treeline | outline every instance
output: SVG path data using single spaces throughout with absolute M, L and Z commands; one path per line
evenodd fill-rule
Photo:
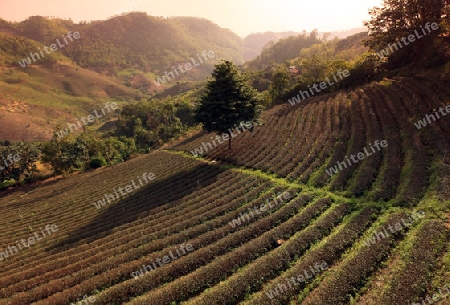
M 0 141 L 0 190 L 7 186 L 15 184 L 22 179 L 23 181 L 28 182 L 32 181 L 37 171 L 37 163 L 39 160 L 41 153 L 41 144 L 37 142 L 20 142 Z
M 258 58 L 247 65 L 251 70 L 253 85 L 260 91 L 265 92 L 266 105 L 285 102 L 302 92 L 322 82 L 339 70 L 348 70 L 350 75 L 332 86 L 328 86 L 320 91 L 322 93 L 359 85 L 388 76 L 400 74 L 409 75 L 406 71 L 436 68 L 448 64 L 449 56 L 450 6 L 448 1 L 419 2 L 410 0 L 403 2 L 392 0 L 385 0 L 383 8 L 374 8 L 369 12 L 373 19 L 364 23 L 369 32 L 363 32 L 341 40 L 322 41 L 317 38 L 317 32 L 313 31 L 309 36 L 303 35 L 287 38 L 266 47 Z M 415 43 L 404 43 L 407 38 Z M 417 32 L 417 40 L 413 34 Z M 429 27 L 434 27 L 434 31 L 430 30 Z M 404 14 L 406 6 L 408 13 Z M 418 37 L 418 33 L 424 34 Z
M 117 126 L 111 136 L 131 138 L 135 141 L 137 149 L 142 152 L 157 148 L 184 133 L 190 128 L 196 125 L 193 116 L 193 107 L 189 99 L 184 96 L 180 96 L 176 98 L 170 98 L 149 102 L 142 102 L 131 105 L 124 106 L 117 123 Z
M 297 94 L 300 90 L 305 91 L 309 90 L 309 86 L 325 81 L 327 77 L 331 78 L 339 70 L 348 70 L 351 75 L 328 87 L 321 92 L 330 92 L 364 83 L 372 79 L 375 75 L 380 64 L 378 56 L 368 52 L 368 48 L 364 47 L 363 41 L 367 36 L 366 32 L 359 33 L 342 40 L 337 38 L 327 41 L 317 40 L 317 33 L 313 32 L 309 37 L 303 36 L 295 38 L 308 43 L 294 51 L 288 51 L 282 55 L 273 56 L 269 54 L 276 54 L 274 50 L 282 49 L 287 40 L 283 40 L 263 52 L 267 57 L 262 68 L 252 68 L 257 64 L 253 61 L 248 70 L 253 86 L 259 91 L 264 92 L 266 107 L 275 104 L 284 103 Z
M 305 31 L 303 34 L 296 36 L 292 36 L 279 40 L 276 44 L 272 41 L 265 46 L 261 53 L 257 58 L 252 61 L 248 63 L 248 67 L 260 69 L 264 69 L 271 65 L 275 63 L 282 63 L 288 60 L 295 58 L 299 55 L 300 50 L 307 48 L 315 44 L 323 42 L 319 37 L 317 30 L 313 30 L 308 36 Z
M 147 153 L 184 134 L 191 128 L 196 125 L 192 117 L 193 107 L 186 96 L 148 102 L 143 101 L 132 105 L 125 106 L 121 112 L 115 128 L 102 133 L 85 128 L 81 134 L 77 135 L 71 134 L 61 138 L 58 132 L 63 128 L 61 125 L 55 126 L 54 135 L 49 142 L 22 142 L 0 141 L 0 189 L 19 184 L 32 182 L 46 177 L 39 173 L 38 165 L 51 168 L 53 175 L 67 174 L 76 171 L 81 171 L 98 168 L 104 166 L 112 166 L 130 159 L 133 155 Z
M 33 182 L 48 177 L 49 175 L 42 175 L 38 169 L 38 165 L 44 168 L 49 167 L 52 171 L 52 175 L 67 174 L 76 171 L 82 171 L 108 165 L 111 166 L 129 159 L 133 153 L 137 151 L 133 139 L 122 137 L 108 137 L 85 131 L 79 136 L 60 139 L 55 135 L 49 142 L 12 142 L 8 141 L 0 142 L 0 190 L 12 186 L 20 184 Z
M 108 72 L 112 73 L 118 70 L 135 67 L 146 72 L 152 72 L 170 70 L 172 66 L 188 61 L 198 53 L 204 50 L 214 50 L 217 59 L 222 58 L 230 59 L 239 63 L 243 63 L 241 51 L 243 40 L 228 29 L 223 29 L 212 22 L 204 19 L 188 17 L 165 18 L 149 16 L 145 13 L 133 12 L 103 21 L 85 22 L 75 24 L 70 20 L 52 19 L 39 16 L 32 16 L 23 21 L 16 23 L 7 22 L 0 19 L 0 33 L 2 28 L 14 34 L 13 39 L 27 38 L 47 46 L 55 42 L 55 40 L 70 31 L 78 31 L 81 36 L 76 42 L 70 43 L 59 51 L 82 67 L 92 69 L 98 72 Z M 9 44 L 1 49 L 4 54 L 14 54 L 18 51 L 15 46 Z M 24 52 L 20 51 L 22 57 L 32 51 L 37 51 L 37 48 L 26 48 Z M 212 61 L 198 67 L 210 71 Z M 6 64 L 18 64 L 15 60 Z
M 30 56 L 30 52 L 36 53 L 39 52 L 39 48 L 43 49 L 44 45 L 36 41 L 31 40 L 23 37 L 13 36 L 7 35 L 0 32 L 0 65 L 6 66 L 13 65 L 19 65 L 18 62 L 29 56 Z M 59 60 L 62 61 L 68 61 L 69 59 L 59 52 L 54 52 L 47 54 L 43 58 L 39 59 L 39 64 L 46 63 L 54 63 Z

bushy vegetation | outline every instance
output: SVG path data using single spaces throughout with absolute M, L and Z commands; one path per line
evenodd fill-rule
M 448 45 L 450 40 L 448 33 L 450 29 L 450 3 L 446 0 L 417 1 L 413 0 L 384 0 L 382 6 L 373 8 L 370 12 L 371 20 L 364 22 L 370 32 L 369 38 L 365 40 L 365 45 L 374 51 L 379 51 L 388 47 L 389 43 L 394 44 L 414 33 L 416 31 L 423 34 L 421 29 L 428 24 L 436 23 L 439 27 L 437 30 L 433 30 L 424 35 L 413 43 L 406 44 L 402 42 L 402 48 L 391 53 L 387 59 L 387 68 L 392 69 L 396 69 L 409 64 L 417 65 L 436 66 L 443 64 L 448 59 L 448 55 L 445 54 L 449 49 Z
M 196 125 L 193 119 L 193 107 L 190 98 L 180 97 L 175 98 L 168 98 L 160 100 L 154 100 L 147 102 L 141 102 L 124 106 L 122 110 L 116 126 L 116 130 L 111 134 L 119 137 L 123 136 L 129 138 L 133 138 L 136 144 L 137 151 L 145 152 L 159 147 L 163 144 L 182 135 L 192 127 Z
M 300 50 L 310 47 L 314 44 L 320 43 L 322 41 L 318 36 L 317 30 L 313 30 L 308 36 L 305 31 L 303 34 L 296 36 L 291 36 L 280 40 L 276 43 L 270 43 L 264 48 L 259 56 L 248 64 L 248 66 L 253 68 L 264 69 L 272 64 L 272 62 L 277 63 L 283 63 L 288 60 L 295 58 L 299 55 Z
M 54 19 L 38 16 L 32 16 L 21 22 L 11 23 L 1 20 L 12 31 L 17 35 L 24 37 L 13 43 L 8 43 L 9 39 L 4 39 L 6 43 L 1 43 L 0 50 L 4 49 L 5 54 L 16 54 L 16 47 L 23 51 L 20 56 L 29 55 L 30 51 L 37 50 L 37 46 L 33 47 L 31 40 L 47 46 L 55 42 L 55 38 L 60 38 L 69 31 L 78 31 L 81 37 L 75 42 L 69 44 L 58 52 L 63 54 L 81 66 L 101 72 L 116 73 L 123 69 L 136 68 L 145 72 L 159 72 L 170 71 L 174 65 L 190 61 L 191 57 L 197 58 L 196 54 L 206 50 L 214 51 L 217 59 L 223 57 L 243 64 L 243 59 L 239 51 L 243 42 L 241 38 L 229 30 L 221 28 L 210 21 L 203 19 L 191 17 L 184 17 L 166 18 L 149 16 L 145 13 L 134 12 L 113 17 L 105 21 L 81 22 L 76 24 L 69 20 Z M 214 60 L 201 65 L 197 68 L 205 75 L 210 71 Z M 9 60 L 5 60 L 5 64 L 17 65 L 16 58 Z M 16 45 L 21 41 L 30 45 L 23 47 Z
M 79 135 L 71 134 L 61 138 L 58 133 L 65 127 L 60 124 L 54 127 L 54 135 L 49 142 L 13 142 L 5 141 L 4 145 L 0 147 L 0 157 L 16 153 L 23 154 L 23 158 L 19 161 L 0 171 L 0 182 L 6 181 L 5 186 L 9 186 L 21 181 L 25 182 L 33 180 L 36 172 L 36 165 L 38 161 L 50 166 L 55 174 L 69 173 L 75 171 L 93 169 L 105 166 L 113 166 L 121 162 L 129 160 L 133 154 L 146 153 L 158 148 L 168 142 L 181 136 L 196 126 L 193 116 L 193 107 L 190 94 L 173 98 L 169 97 L 161 100 L 143 101 L 137 103 L 125 105 L 121 111 L 113 129 L 102 133 L 88 127 Z
M 39 159 L 41 152 L 41 147 L 40 143 L 34 142 L 22 142 L 24 141 L 16 142 L 4 141 L 0 143 L 0 190 L 2 187 L 2 183 L 4 183 L 3 187 L 13 185 L 21 181 L 31 181 L 34 179 L 37 170 L 36 163 Z
M 254 87 L 265 94 L 265 106 L 284 103 L 289 99 L 297 95 L 300 90 L 308 91 L 310 86 L 322 82 L 336 74 L 338 70 L 348 70 L 350 75 L 333 85 L 321 90 L 321 93 L 333 92 L 343 88 L 351 87 L 362 84 L 374 79 L 379 69 L 380 59 L 373 54 L 369 53 L 367 48 L 362 45 L 363 40 L 368 34 L 363 32 L 341 40 L 337 38 L 330 40 L 321 40 L 317 38 L 317 32 L 312 32 L 309 37 L 305 36 L 291 37 L 282 40 L 263 51 L 262 55 L 268 58 L 262 63 L 260 58 L 248 63 L 248 73 Z M 297 40 L 305 42 L 295 48 L 295 52 L 285 46 L 287 40 Z

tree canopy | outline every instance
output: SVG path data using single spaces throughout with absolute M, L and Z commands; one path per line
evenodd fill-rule
M 389 44 L 393 44 L 413 34 L 417 31 L 422 38 L 417 40 L 413 43 L 403 46 L 390 58 L 391 62 L 395 61 L 401 64 L 405 64 L 413 61 L 417 62 L 422 57 L 431 56 L 426 51 L 436 49 L 437 44 L 434 43 L 441 33 L 448 31 L 449 19 L 449 0 L 384 0 L 383 7 L 375 7 L 369 12 L 371 16 L 371 20 L 364 23 L 369 28 L 369 38 L 365 41 L 365 45 L 376 51 L 387 48 Z M 436 23 L 440 27 L 436 30 L 431 31 L 425 30 L 428 35 L 424 35 L 422 29 L 428 24 Z
M 261 114 L 263 109 L 261 98 L 255 89 L 248 84 L 245 77 L 235 66 L 231 61 L 221 61 L 215 68 L 212 74 L 212 78 L 207 82 L 204 95 L 200 99 L 200 103 L 195 111 L 195 117 L 197 121 L 203 123 L 204 128 L 210 132 L 216 132 L 220 134 L 229 134 L 229 148 L 231 148 L 231 129 L 236 128 L 240 128 L 242 122 L 249 121 L 259 123 Z

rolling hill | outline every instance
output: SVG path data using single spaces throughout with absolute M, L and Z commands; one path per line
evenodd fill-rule
M 75 122 L 76 119 L 89 113 L 112 99 L 121 104 L 142 99 L 143 94 L 141 91 L 124 85 L 121 80 L 99 74 L 95 72 L 64 61 L 30 66 L 25 71 L 19 67 L 0 67 L 0 125 L 0 138 L 11 140 L 49 140 L 52 136 L 53 128 L 59 123 L 70 121 Z M 105 117 L 103 121 L 111 119 Z
M 0 198 L 3 229 L 0 233 L 0 304 L 67 304 L 91 296 L 97 304 L 363 304 L 412 304 L 441 291 L 440 304 L 449 304 L 450 288 L 450 217 L 449 208 L 450 150 L 448 117 L 443 116 L 427 122 L 426 115 L 435 114 L 434 110 L 450 104 L 449 79 L 423 76 L 387 79 L 351 90 L 314 97 L 294 106 L 286 103 L 266 111 L 263 116 L 264 125 L 234 136 L 231 151 L 226 144 L 213 143 L 214 135 L 201 133 L 111 168 L 104 168 L 28 189 L 19 189 Z M 326 170 L 370 147 L 385 139 L 388 145 L 354 163 L 349 162 L 330 177 Z M 206 159 L 193 158 L 192 152 L 202 147 L 208 149 Z M 19 249 L 20 240 L 40 235 L 35 243 Z M 147 183 L 142 182 L 143 173 L 153 173 L 156 179 Z M 43 236 L 52 225 L 57 229 Z
M 58 37 L 64 45 L 62 36 L 71 31 L 81 33 L 79 38 L 68 43 L 53 54 L 60 53 L 84 68 L 113 75 L 124 69 L 137 67 L 145 72 L 170 70 L 173 65 L 183 63 L 204 50 L 213 50 L 217 55 L 216 61 L 222 58 L 232 60 L 238 63 L 243 63 L 241 49 L 242 39 L 228 29 L 223 29 L 209 20 L 191 17 L 178 17 L 166 18 L 150 16 L 145 13 L 134 12 L 113 17 L 107 20 L 100 20 L 75 24 L 71 20 L 34 16 L 17 23 L 10 23 L 0 19 L 0 32 L 21 42 L 32 44 L 38 43 L 49 47 Z M 17 61 L 29 55 L 35 48 L 4 44 L 0 46 L 1 51 L 15 58 L 2 60 L 9 65 L 17 65 Z M 209 73 L 212 63 L 208 62 L 203 69 Z
M 9 22 L 0 19 L 0 125 L 0 138 L 10 140 L 49 140 L 56 125 L 61 122 L 76 121 L 79 117 L 90 113 L 100 105 L 113 100 L 121 105 L 142 100 L 149 100 L 155 94 L 159 93 L 166 96 L 196 86 L 198 82 L 203 81 L 212 70 L 213 65 L 224 58 L 243 64 L 242 51 L 242 39 L 228 29 L 224 29 L 206 19 L 187 17 L 162 18 L 136 12 L 113 17 L 108 20 L 74 23 L 70 20 L 37 16 L 32 16 L 21 22 Z M 187 73 L 173 73 L 174 66 L 188 63 L 195 66 Z M 57 37 L 64 46 L 49 54 L 43 50 L 56 42 Z M 199 58 L 203 51 L 214 51 L 214 57 L 199 63 Z M 71 41 L 65 36 L 69 32 L 80 32 L 80 37 Z M 164 83 L 154 82 L 170 73 L 174 75 L 173 79 L 164 78 Z M 98 126 L 108 122 L 109 118 L 105 118 Z M 35 62 L 29 53 L 36 53 Z M 64 44 L 63 39 L 67 40 L 69 44 Z M 27 59 L 30 65 L 24 64 Z M 169 88 L 167 93 L 162 92 Z

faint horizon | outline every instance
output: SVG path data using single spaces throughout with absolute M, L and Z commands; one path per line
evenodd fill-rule
M 316 29 L 320 32 L 331 32 L 346 31 L 363 27 L 363 21 L 371 19 L 367 11 L 372 7 L 381 5 L 381 0 L 346 0 L 322 0 L 312 1 L 280 0 L 275 4 L 268 0 L 238 0 L 222 1 L 213 4 L 205 0 L 192 0 L 187 4 L 181 0 L 167 0 L 163 2 L 159 2 L 152 0 L 98 0 L 94 3 L 90 0 L 69 1 L 41 0 L 37 3 L 33 0 L 17 0 L 5 3 L 4 0 L 0 0 L 0 18 L 8 21 L 19 22 L 31 16 L 40 16 L 70 19 L 75 23 L 87 21 L 105 20 L 117 15 L 131 11 L 140 11 L 152 16 L 173 17 L 198 17 L 210 20 L 221 27 L 229 29 L 242 38 L 253 33 L 266 32 L 300 32 L 304 31 L 309 32 Z

